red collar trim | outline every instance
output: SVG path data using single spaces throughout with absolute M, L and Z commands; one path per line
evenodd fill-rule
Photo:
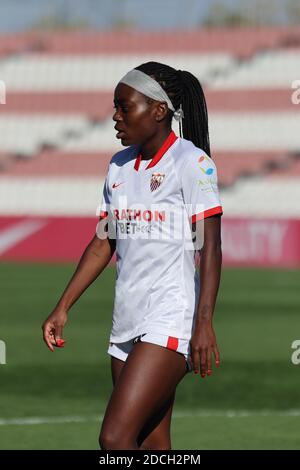
M 160 148 L 151 160 L 150 162 L 145 169 L 147 170 L 147 169 L 152 167 L 156 165 L 167 151 L 173 144 L 178 138 L 174 132 L 175 131 L 171 131 L 169 135 Z M 139 169 L 140 164 L 142 157 L 143 156 L 139 153 L 135 161 L 134 168 L 137 172 Z

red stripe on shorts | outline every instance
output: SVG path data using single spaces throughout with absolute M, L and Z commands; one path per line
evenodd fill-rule
M 169 349 L 174 350 L 176 351 L 178 347 L 178 338 L 172 337 L 169 336 L 168 339 L 167 346 L 165 346 Z

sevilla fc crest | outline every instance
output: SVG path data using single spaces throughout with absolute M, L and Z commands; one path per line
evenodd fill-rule
M 151 177 L 150 183 L 150 187 L 151 191 L 153 191 L 157 189 L 162 183 L 164 179 L 165 175 L 166 174 L 158 173 L 153 173 Z

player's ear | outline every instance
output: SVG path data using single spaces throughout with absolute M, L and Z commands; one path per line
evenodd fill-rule
M 160 122 L 165 119 L 166 116 L 168 112 L 168 108 L 167 103 L 163 102 L 158 102 L 157 104 L 156 102 L 155 113 L 155 120 L 158 122 Z

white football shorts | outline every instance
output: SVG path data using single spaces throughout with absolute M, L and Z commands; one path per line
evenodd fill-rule
M 192 366 L 190 352 L 190 344 L 189 340 L 177 338 L 161 334 L 153 333 L 145 333 L 134 338 L 128 341 L 120 343 L 114 343 L 110 342 L 109 347 L 107 351 L 108 354 L 121 360 L 125 362 L 129 353 L 132 349 L 134 344 L 139 341 L 143 342 L 147 342 L 158 345 L 177 352 L 184 355 L 186 362 L 187 372 L 192 372 Z

